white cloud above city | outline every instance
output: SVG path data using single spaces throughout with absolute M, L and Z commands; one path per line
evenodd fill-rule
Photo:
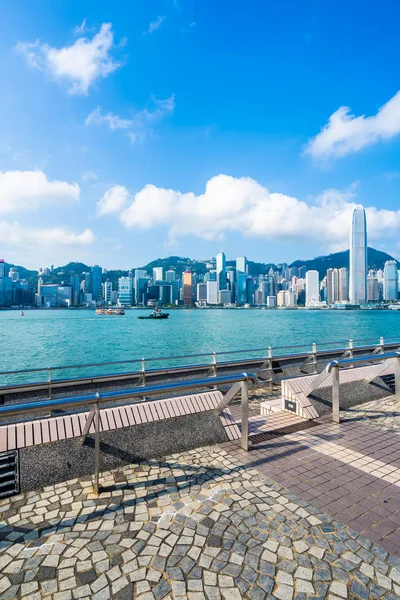
M 342 106 L 330 116 L 328 122 L 317 136 L 309 141 L 304 153 L 311 155 L 315 159 L 320 159 L 324 160 L 344 156 L 361 150 L 379 142 L 387 141 L 400 134 L 400 90 L 390 100 L 380 107 L 375 116 L 356 116 L 352 114 L 350 107 Z
M 114 36 L 111 23 L 103 23 L 98 32 L 92 38 L 80 37 L 71 45 L 58 48 L 53 47 L 46 43 L 39 40 L 32 42 L 18 42 L 16 49 L 24 58 L 29 67 L 43 71 L 51 79 L 67 87 L 68 94 L 87 95 L 89 91 L 96 81 L 105 78 L 122 66 L 122 63 L 113 57 L 114 43 Z M 75 31 L 79 34 L 85 31 L 86 21 Z
M 194 235 L 205 240 L 218 240 L 233 232 L 238 232 L 244 237 L 261 237 L 267 240 L 294 241 L 311 240 L 326 248 L 341 249 L 348 247 L 349 226 L 352 212 L 357 205 L 356 184 L 345 190 L 328 189 L 309 202 L 278 192 L 271 192 L 252 178 L 238 178 L 220 174 L 210 179 L 206 184 L 204 193 L 197 195 L 192 192 L 183 193 L 176 190 L 162 188 L 149 184 L 133 196 L 129 205 L 120 212 L 120 220 L 125 227 L 147 229 L 164 226 L 171 241 L 185 236 Z M 397 236 L 400 232 L 400 211 L 388 210 L 368 206 L 367 211 L 369 239 L 374 240 Z M 124 203 L 130 193 L 125 188 Z

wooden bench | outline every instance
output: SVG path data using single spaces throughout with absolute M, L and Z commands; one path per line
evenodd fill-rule
M 217 390 L 208 392 L 160 400 L 155 400 L 138 403 L 125 404 L 107 408 L 100 408 L 100 431 L 104 432 L 164 420 L 173 419 L 186 415 L 216 410 L 223 399 L 223 394 Z M 95 433 L 95 428 L 90 411 L 84 411 L 43 418 L 35 418 L 17 423 L 5 423 L 0 426 L 0 452 L 19 449 L 83 436 L 86 432 L 85 427 L 90 419 L 89 433 Z M 224 408 L 219 416 L 229 440 L 240 439 L 241 433 L 229 408 Z

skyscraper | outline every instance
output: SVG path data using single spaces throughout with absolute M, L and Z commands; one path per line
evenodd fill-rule
M 357 206 L 353 212 L 350 240 L 350 274 L 349 287 L 350 303 L 357 305 L 365 303 L 367 298 L 367 230 L 365 209 L 361 206 Z
M 154 267 L 153 270 L 153 280 L 156 281 L 162 281 L 163 279 L 163 267 Z
M 91 287 L 92 299 L 96 302 L 101 301 L 102 295 L 102 268 L 97 265 L 91 267 L 90 279 Z
M 398 300 L 398 283 L 397 262 L 394 260 L 389 260 L 385 262 L 384 269 L 384 283 L 383 288 L 384 300 L 391 301 Z
M 191 306 L 193 303 L 193 274 L 188 270 L 183 273 L 183 298 L 185 306 Z
M 309 307 L 318 306 L 320 302 L 319 289 L 319 272 L 315 270 L 310 270 L 306 272 L 306 306 Z
M 216 258 L 216 264 L 217 278 L 218 286 L 219 290 L 224 290 L 227 288 L 226 269 L 226 257 L 224 253 L 220 252 Z

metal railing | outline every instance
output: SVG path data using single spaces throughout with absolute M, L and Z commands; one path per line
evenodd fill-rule
M 247 451 L 249 446 L 248 436 L 249 428 L 248 384 L 250 380 L 254 385 L 258 383 L 257 377 L 253 374 L 240 373 L 235 375 L 217 376 L 211 380 L 209 378 L 163 384 L 112 392 L 90 394 L 82 396 L 76 396 L 57 399 L 50 399 L 33 402 L 13 404 L 6 406 L 0 406 L 0 419 L 6 417 L 13 417 L 27 413 L 39 413 L 83 407 L 91 407 L 89 412 L 82 435 L 86 438 L 92 423 L 94 423 L 95 437 L 95 469 L 94 486 L 95 492 L 99 494 L 100 448 L 100 412 L 101 408 L 100 403 L 127 399 L 131 400 L 136 397 L 148 396 L 181 390 L 205 388 L 209 390 L 211 382 L 213 386 L 220 385 L 224 386 L 231 385 L 217 409 L 219 415 L 238 392 L 241 392 L 241 409 L 242 413 L 241 432 L 241 447 Z
M 340 377 L 339 372 L 341 367 L 353 367 L 354 364 L 360 362 L 369 362 L 380 361 L 381 364 L 366 378 L 366 382 L 370 382 L 377 377 L 392 364 L 394 365 L 395 383 L 395 396 L 397 401 L 400 401 L 400 352 L 390 352 L 377 355 L 373 355 L 366 357 L 351 358 L 331 361 L 326 367 L 325 372 L 320 374 L 317 379 L 319 380 L 317 385 L 312 388 L 307 390 L 307 395 L 317 387 L 331 374 L 332 376 L 332 420 L 336 423 L 340 423 Z
M 378 343 L 376 339 L 340 340 L 311 344 L 300 344 L 288 346 L 268 347 L 253 349 L 235 350 L 159 357 L 141 358 L 93 363 L 42 367 L 0 372 L 0 377 L 10 378 L 14 375 L 18 376 L 36 373 L 47 374 L 47 380 L 16 383 L 10 383 L 0 386 L 0 396 L 10 393 L 38 390 L 47 390 L 50 400 L 54 389 L 70 386 L 79 386 L 131 379 L 135 379 L 140 386 L 145 386 L 149 378 L 164 377 L 205 372 L 214 377 L 221 369 L 230 369 L 255 368 L 257 373 L 261 375 L 264 383 L 272 387 L 275 380 L 277 368 L 282 369 L 284 365 L 296 362 L 291 366 L 299 366 L 301 374 L 318 374 L 318 368 L 328 362 L 327 357 L 338 356 L 345 358 L 364 353 L 382 354 L 386 348 L 393 349 L 400 346 L 399 339 L 381 337 Z M 112 367 L 137 364 L 138 368 L 132 371 L 97 375 L 86 375 L 82 377 L 59 379 L 54 377 L 55 373 Z M 178 361 L 193 361 L 207 357 L 210 361 L 188 363 L 169 366 Z M 300 350 L 304 351 L 285 354 L 285 350 Z M 168 364 L 164 367 L 153 367 L 163 362 Z M 240 355 L 241 359 L 229 360 Z

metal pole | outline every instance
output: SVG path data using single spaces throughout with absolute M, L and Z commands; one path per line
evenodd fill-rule
M 50 400 L 52 397 L 52 391 L 51 386 L 52 382 L 51 375 L 51 366 L 49 366 L 48 369 L 48 396 Z
M 95 472 L 95 481 L 94 488 L 96 494 L 99 494 L 99 481 L 100 459 L 100 413 L 99 402 L 97 401 L 95 405 L 96 409 L 95 416 Z M 97 393 L 97 398 L 100 395 Z
M 313 363 L 314 367 L 313 368 L 315 374 L 319 373 L 318 372 L 317 363 L 317 347 L 316 343 L 313 343 L 312 345 Z
M 354 356 L 353 348 L 354 350 L 353 340 L 351 340 L 353 339 L 349 340 L 349 357 L 351 358 L 355 357 Z
M 145 359 L 143 358 L 141 359 L 142 371 L 142 385 L 145 386 L 146 384 L 145 364 Z
M 394 367 L 395 381 L 395 397 L 397 401 L 400 401 L 400 355 L 395 361 Z
M 332 420 L 336 423 L 340 423 L 340 393 L 339 388 L 340 390 L 339 373 L 339 365 L 336 363 L 332 368 L 331 372 L 332 374 Z
M 268 347 L 268 355 L 269 367 L 270 387 L 271 392 L 273 389 L 273 382 L 274 376 L 272 358 L 272 347 Z
M 213 355 L 213 376 L 216 377 L 217 375 L 217 356 L 216 352 L 213 352 L 212 357 Z
M 248 380 L 241 382 L 241 406 L 242 410 L 241 429 L 241 448 L 248 452 L 249 444 L 249 438 L 248 440 L 249 432 L 249 417 L 248 394 Z
M 384 353 L 384 337 L 380 337 L 380 343 L 381 353 Z

